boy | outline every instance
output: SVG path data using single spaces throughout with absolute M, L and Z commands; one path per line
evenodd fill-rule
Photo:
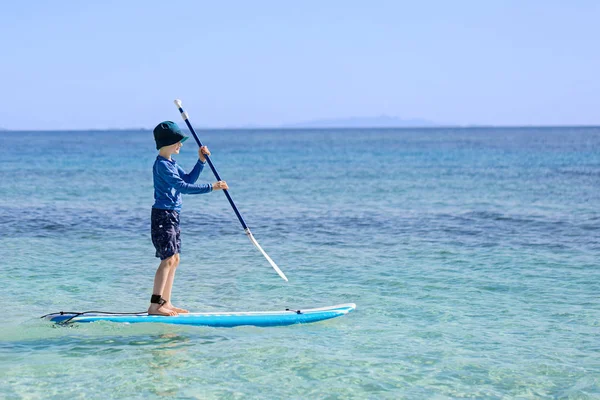
M 156 255 L 161 261 L 155 276 L 153 291 L 148 314 L 171 316 L 189 312 L 174 306 L 171 302 L 171 292 L 176 269 L 180 260 L 179 254 L 181 244 L 179 222 L 179 214 L 182 205 L 181 194 L 194 194 L 207 193 L 214 190 L 229 189 L 225 181 L 219 181 L 212 184 L 194 184 L 202 171 L 206 162 L 205 155 L 211 154 L 206 146 L 201 147 L 198 151 L 199 160 L 188 175 L 171 157 L 174 153 L 178 155 L 183 142 L 189 138 L 184 136 L 178 126 L 173 121 L 165 121 L 156 126 L 153 133 L 159 153 L 153 167 L 154 194 L 155 202 L 152 208 L 151 219 L 151 231 L 152 241 L 156 250 Z

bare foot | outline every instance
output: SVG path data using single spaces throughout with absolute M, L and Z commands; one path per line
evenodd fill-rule
M 162 307 L 165 307 L 178 313 L 189 313 L 189 311 L 185 309 L 179 308 L 172 305 L 172 303 L 168 302 Z
M 173 309 L 169 308 L 166 307 L 166 303 L 162 305 L 154 303 L 151 303 L 149 308 L 148 309 L 148 314 L 151 315 L 174 316 L 178 315 L 177 311 Z

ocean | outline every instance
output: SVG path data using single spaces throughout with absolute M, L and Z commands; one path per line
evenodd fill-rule
M 320 323 L 272 328 L 213 328 L 168 325 L 95 323 L 59 328 L 38 317 L 49 312 L 98 310 L 121 312 L 146 311 L 158 262 L 150 238 L 150 209 L 153 203 L 152 168 L 156 153 L 151 131 L 0 132 L 0 249 L 0 280 L 3 314 L 0 326 L 0 392 L 5 399 L 87 398 L 262 399 L 439 399 L 462 398 L 503 399 L 600 399 L 600 128 L 554 128 L 493 128 L 230 130 L 198 131 L 233 198 L 257 240 L 290 279 L 286 284 L 249 242 L 222 192 L 184 196 L 181 217 L 183 250 L 173 292 L 173 303 L 194 311 L 254 311 L 315 307 L 354 302 L 358 310 L 345 316 Z M 197 146 L 190 139 L 176 159 L 188 171 L 196 161 Z M 207 167 L 198 182 L 215 182 Z

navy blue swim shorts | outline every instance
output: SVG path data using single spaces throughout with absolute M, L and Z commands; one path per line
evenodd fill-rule
M 179 214 L 177 211 L 152 208 L 151 219 L 151 235 L 153 244 L 156 250 L 155 256 L 163 260 L 176 254 L 180 253 L 181 243 L 179 221 Z

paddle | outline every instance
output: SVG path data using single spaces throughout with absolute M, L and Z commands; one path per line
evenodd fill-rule
M 250 240 L 262 254 L 279 275 L 283 279 L 287 282 L 288 280 L 286 276 L 269 256 L 261 247 L 253 236 L 249 228 L 238 210 L 227 189 L 223 191 L 248 237 Z M 181 100 L 175 100 L 174 102 L 182 116 L 199 147 L 203 146 L 194 129 L 189 121 L 188 114 L 183 110 Z M 204 155 L 215 177 L 218 181 L 222 180 L 208 155 Z

